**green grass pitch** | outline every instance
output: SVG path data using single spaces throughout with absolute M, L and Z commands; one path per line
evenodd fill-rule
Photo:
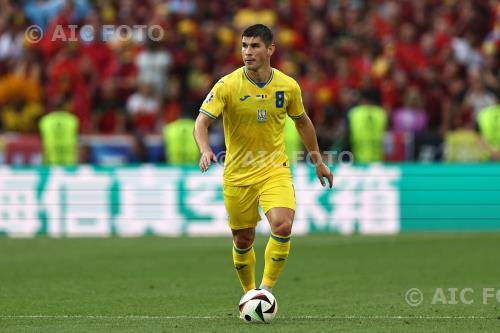
M 500 330 L 500 301 L 491 292 L 500 290 L 500 233 L 470 233 L 452 234 L 406 234 L 395 236 L 352 236 L 316 235 L 293 238 L 292 253 L 274 293 L 279 303 L 278 316 L 271 325 L 248 325 L 238 318 L 237 305 L 242 293 L 232 264 L 229 238 L 158 238 L 154 237 L 95 239 L 0 239 L 0 332 L 326 332 L 333 331 L 394 332 L 491 332 Z M 424 299 L 419 306 L 409 306 L 404 298 L 409 288 L 420 288 Z M 256 244 L 258 281 L 262 273 L 263 255 L 266 238 L 259 235 Z M 466 291 L 463 303 L 458 294 L 465 288 L 472 288 Z M 458 288 L 454 299 L 449 288 Z M 488 297 L 484 299 L 484 288 L 489 288 Z

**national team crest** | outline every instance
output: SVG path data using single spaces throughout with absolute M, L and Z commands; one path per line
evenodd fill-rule
M 257 112 L 257 118 L 258 122 L 265 122 L 267 119 L 267 110 L 263 109 L 258 109 Z

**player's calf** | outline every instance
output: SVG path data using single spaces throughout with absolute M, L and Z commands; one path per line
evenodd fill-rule
M 233 234 L 233 247 L 232 251 L 233 257 L 233 263 L 244 292 L 255 288 L 255 265 L 256 261 L 255 254 L 253 247 L 253 243 L 255 236 L 255 229 L 249 227 L 248 229 L 232 230 Z

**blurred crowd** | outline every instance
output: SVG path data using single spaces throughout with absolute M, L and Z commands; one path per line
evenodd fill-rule
M 277 48 L 272 65 L 295 78 L 301 86 L 304 104 L 317 129 L 321 148 L 325 150 L 348 145 L 348 111 L 358 104 L 363 96 L 370 96 L 372 101 L 383 109 L 388 119 L 387 130 L 439 136 L 460 128 L 475 129 L 481 109 L 496 104 L 499 92 L 500 3 L 492 0 L 261 0 L 236 1 L 156 0 L 28 0 L 22 1 L 0 0 L 0 131 L 6 132 L 37 133 L 39 117 L 52 110 L 67 108 L 79 118 L 81 134 L 160 133 L 164 125 L 181 117 L 195 117 L 201 102 L 217 79 L 242 65 L 239 45 L 242 29 L 254 23 L 263 23 L 274 29 Z M 135 28 L 130 38 L 101 38 L 104 25 L 135 27 L 141 25 L 162 27 L 161 38 L 140 38 Z M 96 38 L 84 38 L 78 33 L 71 39 L 71 25 L 93 27 Z M 42 35 L 24 33 L 33 24 L 42 28 L 43 36 L 37 43 L 30 40 Z

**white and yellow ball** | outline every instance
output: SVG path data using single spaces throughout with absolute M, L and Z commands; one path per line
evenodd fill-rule
M 239 305 L 240 318 L 248 323 L 270 323 L 274 318 L 278 309 L 278 304 L 273 294 L 266 290 L 257 288 L 249 291 L 241 298 Z

